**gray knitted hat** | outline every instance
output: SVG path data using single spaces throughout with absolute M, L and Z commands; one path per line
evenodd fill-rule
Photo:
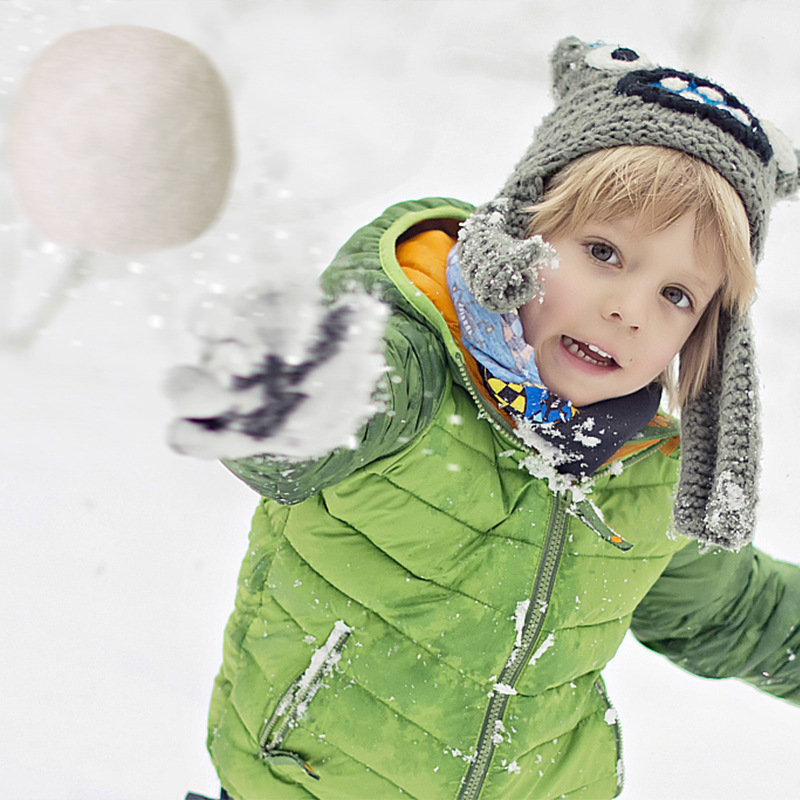
M 540 239 L 524 238 L 531 214 L 522 210 L 541 198 L 546 181 L 569 162 L 586 153 L 622 145 L 656 145 L 681 150 L 710 164 L 729 181 L 742 199 L 749 220 L 752 256 L 756 263 L 762 254 L 770 208 L 776 200 L 794 193 L 798 187 L 798 154 L 777 128 L 755 118 L 745 106 L 723 88 L 693 74 L 654 66 L 643 56 L 626 47 L 586 44 L 573 37 L 560 41 L 552 57 L 553 85 L 557 104 L 538 129 L 534 140 L 497 197 L 477 210 L 461 231 L 458 249 L 464 276 L 471 291 L 484 306 L 499 313 L 518 308 L 541 292 L 536 266 L 548 256 Z M 736 551 L 751 540 L 754 529 L 760 446 L 756 370 L 749 319 L 734 321 L 726 316 L 721 322 L 719 369 L 709 380 L 703 397 L 682 408 L 682 467 L 674 513 L 676 528 L 687 536 Z

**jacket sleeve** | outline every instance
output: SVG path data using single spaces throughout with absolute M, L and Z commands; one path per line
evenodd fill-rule
M 380 410 L 373 415 L 356 435 L 356 446 L 339 448 L 321 458 L 310 460 L 290 460 L 276 456 L 266 455 L 224 462 L 225 466 L 261 495 L 285 504 L 297 503 L 342 480 L 358 468 L 379 458 L 392 454 L 415 439 L 432 420 L 441 401 L 448 376 L 444 347 L 431 330 L 419 321 L 394 308 L 386 329 L 384 354 L 388 370 L 376 390 L 376 404 Z
M 636 637 L 647 647 L 666 656 L 685 669 L 701 676 L 713 678 L 738 677 L 769 693 L 800 705 L 800 660 L 796 656 L 800 646 L 800 567 L 773 559 L 751 546 L 736 553 L 714 548 L 703 551 L 697 542 L 691 542 L 674 556 L 671 563 L 634 612 L 631 629 Z

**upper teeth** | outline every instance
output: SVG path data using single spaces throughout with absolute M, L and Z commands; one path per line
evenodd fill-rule
M 601 362 L 594 359 L 585 352 L 586 348 L 606 360 L 614 360 L 612 356 L 596 346 L 588 343 L 581 343 L 582 347 L 574 340 L 570 337 L 564 336 L 565 343 L 569 351 L 574 354 L 590 363 L 599 365 Z
M 586 347 L 592 351 L 605 358 L 613 358 L 612 356 L 601 349 L 592 344 L 586 343 Z

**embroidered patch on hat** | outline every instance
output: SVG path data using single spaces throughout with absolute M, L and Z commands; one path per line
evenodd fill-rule
M 587 65 L 596 69 L 611 71 L 622 71 L 650 69 L 655 66 L 647 56 L 627 47 L 599 42 L 590 46 L 585 58 Z
M 664 68 L 648 70 L 637 70 L 626 74 L 617 82 L 615 93 L 639 97 L 645 102 L 658 104 L 665 108 L 691 114 L 711 122 L 723 131 L 729 134 L 746 147 L 754 151 L 765 165 L 773 155 L 772 147 L 757 118 L 735 97 L 719 86 L 693 74 Z

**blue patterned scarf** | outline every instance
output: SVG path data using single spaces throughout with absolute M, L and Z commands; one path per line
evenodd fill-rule
M 447 263 L 447 280 L 461 330 L 462 342 L 477 361 L 486 387 L 501 408 L 534 422 L 569 421 L 577 412 L 570 402 L 557 397 L 543 385 L 535 363 L 533 349 L 523 338 L 522 324 L 516 311 L 501 314 L 490 311 L 479 303 L 466 286 L 454 247 L 450 252 Z

